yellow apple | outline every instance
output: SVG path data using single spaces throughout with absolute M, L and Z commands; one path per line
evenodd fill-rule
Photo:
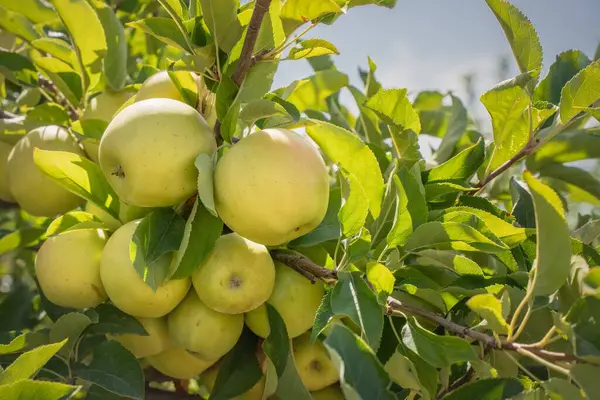
M 319 152 L 309 141 L 293 131 L 282 129 L 269 129 L 253 133 L 232 146 L 217 163 L 214 181 L 216 210 L 223 221 L 234 231 L 250 240 L 266 245 L 275 246 L 289 241 L 305 234 L 317 227 L 324 217 L 328 206 L 329 188 L 329 178 L 326 166 Z
M 332 385 L 325 388 L 311 393 L 313 400 L 344 400 L 345 398 L 340 387 L 337 385 Z
M 116 307 L 126 313 L 136 317 L 149 318 L 158 318 L 164 316 L 175 308 L 185 296 L 191 284 L 189 278 L 167 281 L 158 286 L 155 292 L 139 275 L 130 259 L 130 243 L 135 230 L 139 224 L 140 220 L 135 220 L 124 225 L 115 231 L 108 241 L 102 254 L 100 266 L 100 275 L 105 289 L 110 299 Z
M 310 331 L 298 337 L 293 340 L 293 351 L 295 364 L 300 377 L 305 387 L 310 391 L 316 391 L 331 385 L 339 380 L 339 375 L 324 345 L 317 339 L 314 344 L 310 342 Z
M 109 91 L 105 91 L 94 97 L 90 101 L 88 106 L 83 113 L 82 119 L 98 119 L 109 123 L 120 108 L 134 93 L 129 91 L 123 91 L 117 92 Z
M 77 144 L 71 137 L 66 129 L 58 126 L 45 126 L 34 129 L 20 139 L 9 155 L 7 168 L 8 172 L 9 189 L 13 197 L 24 210 L 33 215 L 50 217 L 60 213 L 64 213 L 76 207 L 82 203 L 83 199 L 68 191 L 53 181 L 41 172 L 34 163 L 33 156 L 34 147 L 44 150 L 61 151 L 71 152 L 83 156 L 83 152 Z
M 107 335 L 112 339 L 117 341 L 130 351 L 136 358 L 142 358 L 156 355 L 172 347 L 168 332 L 167 326 L 165 318 L 137 318 L 148 334 L 148 335 L 127 334 L 117 335 Z
M 195 159 L 200 153 L 211 154 L 216 150 L 216 142 L 212 131 L 203 118 L 195 109 L 181 102 L 169 99 L 150 99 L 132 104 L 117 114 L 106 129 L 100 144 L 99 158 L 101 167 L 107 179 L 121 200 L 127 203 L 143 207 L 163 207 L 175 205 L 184 201 L 196 191 L 198 173 L 194 164 Z
M 14 200 L 11 194 L 9 189 L 8 178 L 7 166 L 8 162 L 8 157 L 12 149 L 11 145 L 4 142 L 0 142 L 0 165 L 3 167 L 0 171 L 0 199 L 9 202 L 13 202 Z
M 156 98 L 166 98 L 184 102 L 184 100 L 176 85 L 172 81 L 167 71 L 160 71 L 146 79 L 140 88 L 136 96 L 136 102 L 139 101 Z
M 201 302 L 194 290 L 190 290 L 186 298 L 168 315 L 168 327 L 170 336 L 175 344 L 195 353 L 200 357 L 207 360 L 217 360 L 234 347 L 242 332 L 244 324 L 243 314 L 225 314 L 212 310 Z
M 231 400 L 262 400 L 265 388 L 266 380 L 264 375 L 251 389 L 244 393 L 235 397 Z M 220 365 L 221 364 L 217 363 L 204 372 L 201 376 L 202 383 L 205 385 L 208 391 L 212 393 L 218 374 Z
M 283 319 L 290 338 L 294 338 L 305 332 L 312 327 L 316 313 L 324 293 L 324 284 L 319 281 L 313 284 L 303 276 L 289 267 L 275 261 L 276 270 L 275 285 L 272 293 L 267 302 L 274 307 Z M 265 338 L 269 335 L 270 331 L 266 306 L 264 304 L 259 307 L 245 314 L 246 325 L 258 336 Z
M 208 258 L 195 272 L 192 277 L 193 285 L 201 301 L 207 306 L 218 312 L 230 314 L 239 314 L 255 309 L 268 299 L 273 289 L 275 278 L 275 267 L 266 247 L 243 238 L 235 233 L 231 233 L 220 237 L 216 242 L 215 246 Z
M 176 379 L 190 379 L 199 375 L 212 365 L 215 361 L 207 361 L 193 355 L 183 348 L 179 347 L 175 347 L 164 351 L 156 355 L 146 358 L 150 365 L 163 374 Z
M 107 296 L 100 277 L 100 259 L 106 243 L 106 236 L 102 230 L 92 229 L 82 229 L 69 231 L 49 238 L 44 242 L 37 254 L 35 261 L 36 275 L 44 295 L 53 303 L 60 306 L 79 309 L 93 307 L 105 301 Z

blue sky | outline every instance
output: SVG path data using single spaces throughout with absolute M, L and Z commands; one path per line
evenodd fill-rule
M 498 60 L 502 55 L 511 56 L 510 48 L 499 25 L 484 0 L 399 0 L 393 10 L 372 6 L 365 6 L 352 9 L 332 26 L 319 26 L 311 31 L 307 36 L 327 39 L 336 45 L 341 54 L 335 57 L 337 68 L 349 74 L 352 82 L 359 84 L 357 66 L 367 67 L 367 56 L 371 56 L 378 66 L 377 75 L 384 87 L 403 87 L 414 93 L 426 89 L 453 90 L 466 102 L 466 96 L 462 77 L 470 72 L 476 75 L 476 98 L 499 81 Z M 558 53 L 573 48 L 582 50 L 591 57 L 600 41 L 600 0 L 512 0 L 530 19 L 539 34 L 544 52 L 544 67 L 548 67 Z M 274 87 L 282 86 L 312 73 L 307 62 L 289 61 L 282 63 L 275 79 Z M 472 109 L 479 118 L 487 118 L 485 110 L 480 105 Z M 510 57 L 511 76 L 517 73 L 513 61 Z

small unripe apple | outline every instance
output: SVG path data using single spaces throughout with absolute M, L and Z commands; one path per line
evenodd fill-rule
M 163 207 L 172 206 L 187 200 L 197 189 L 197 180 L 198 174 L 194 162 L 199 153 L 212 154 L 216 149 L 216 142 L 212 131 L 203 118 L 195 109 L 179 101 L 161 98 L 146 100 L 132 104 L 117 114 L 108 126 L 101 140 L 99 155 L 100 165 L 107 179 L 121 200 L 129 204 L 145 207 Z
M 283 320 L 290 338 L 294 338 L 305 332 L 313 326 L 315 315 L 325 291 L 323 283 L 319 281 L 313 284 L 303 276 L 286 265 L 275 262 L 276 270 L 275 285 L 272 293 L 267 302 L 275 308 Z M 245 314 L 245 324 L 257 335 L 265 339 L 269 334 L 270 330 L 266 306 L 264 304 L 259 307 Z
M 220 237 L 216 242 L 215 246 L 208 258 L 195 272 L 192 277 L 194 287 L 201 301 L 206 305 L 216 311 L 229 314 L 237 314 L 247 312 L 256 308 L 265 302 L 269 297 L 273 289 L 275 278 L 275 267 L 266 247 L 243 238 L 235 233 L 231 233 Z
M 160 353 L 172 347 L 171 341 L 168 332 L 166 318 L 137 318 L 137 319 L 149 335 L 128 334 L 116 335 L 106 335 L 112 339 L 119 342 L 137 358 L 142 358 L 152 356 Z
M 310 391 L 316 391 L 331 385 L 339 380 L 339 375 L 326 349 L 318 338 L 315 343 L 311 343 L 310 338 L 310 332 L 293 339 L 293 351 L 295 364 L 300 377 L 305 387 Z
M 293 131 L 282 129 L 268 129 L 250 134 L 231 147 L 222 157 L 217 164 L 214 177 L 215 200 L 216 210 L 223 221 L 234 231 L 252 241 L 270 246 L 280 245 L 305 234 L 316 228 L 324 218 L 328 206 L 329 190 L 329 178 L 326 166 L 319 152 L 309 141 Z
M 176 379 L 191 379 L 199 375 L 212 365 L 215 361 L 207 361 L 193 355 L 183 348 L 179 347 L 174 347 L 146 359 L 150 365 L 163 374 Z
M 208 360 L 217 360 L 234 347 L 242 332 L 244 324 L 243 314 L 224 314 L 213 310 L 201 302 L 194 290 L 190 290 L 186 298 L 168 315 L 168 327 L 170 336 L 175 344 L 193 352 L 202 358 Z
M 44 126 L 32 130 L 19 140 L 10 153 L 7 165 L 9 180 L 9 188 L 13 197 L 24 210 L 35 216 L 52 216 L 69 211 L 83 203 L 83 199 L 65 189 L 43 174 L 34 163 L 33 154 L 35 148 L 46 150 L 71 152 L 83 156 L 83 152 L 64 127 L 57 126 Z
M 160 71 L 146 79 L 136 95 L 136 102 L 149 99 L 160 98 L 166 98 L 184 102 L 184 100 L 180 92 L 175 84 L 170 77 L 167 71 Z
M 79 309 L 93 307 L 105 301 L 107 296 L 100 277 L 100 259 L 106 243 L 106 236 L 102 230 L 92 229 L 71 230 L 49 238 L 44 242 L 37 254 L 35 262 L 36 275 L 43 293 L 51 302 L 62 307 L 74 308 Z
M 185 296 L 191 284 L 189 278 L 165 281 L 154 290 L 141 278 L 135 269 L 130 257 L 130 244 L 133 235 L 141 220 L 135 220 L 124 225 L 115 231 L 108 241 L 102 254 L 100 266 L 100 275 L 105 289 L 110 299 L 116 307 L 126 313 L 136 317 L 149 318 L 159 318 L 172 311 L 181 301 Z
M 13 202 L 14 200 L 9 190 L 8 177 L 7 164 L 8 166 L 8 157 L 11 151 L 13 146 L 4 142 L 0 142 L 0 164 L 2 167 L 0 170 L 0 199 L 9 202 Z

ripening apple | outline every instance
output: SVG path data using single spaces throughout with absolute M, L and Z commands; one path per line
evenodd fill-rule
M 115 231 L 108 241 L 102 254 L 100 266 L 100 275 L 105 289 L 110 299 L 115 306 L 124 312 L 136 317 L 147 318 L 158 318 L 164 316 L 175 308 L 185 296 L 191 284 L 189 278 L 165 281 L 154 290 L 141 278 L 135 269 L 130 257 L 130 243 L 133 235 L 141 220 L 135 220 L 124 225 Z M 168 254 L 163 257 L 169 257 L 172 255 Z
M 339 380 L 339 375 L 324 345 L 318 339 L 312 344 L 309 331 L 293 340 L 293 351 L 295 364 L 300 377 L 305 387 L 310 391 L 317 391 L 333 384 Z
M 179 347 L 175 347 L 166 350 L 160 353 L 146 358 L 150 365 L 163 374 L 176 379 L 190 379 L 199 375 L 212 365 L 215 361 L 207 361 L 192 354 L 183 348 Z
M 232 230 L 254 242 L 272 246 L 282 244 L 305 234 L 317 227 L 324 217 L 328 206 L 329 188 L 329 178 L 326 166 L 319 152 L 309 141 L 293 131 L 282 129 L 268 129 L 250 134 L 231 147 L 217 163 L 214 180 L 216 210 L 220 217 Z
M 160 71 L 146 79 L 140 88 L 136 96 L 136 102 L 149 99 L 158 98 L 166 98 L 176 100 L 181 102 L 185 102 L 180 92 L 167 71 Z
M 39 148 L 43 150 L 62 151 L 71 152 L 83 157 L 83 152 L 64 127 L 56 126 L 45 126 L 34 129 L 21 138 L 12 150 L 9 156 L 7 165 L 9 186 L 10 192 L 18 204 L 27 212 L 33 215 L 50 217 L 60 213 L 64 213 L 76 207 L 82 203 L 83 199 L 65 189 L 43 174 L 34 163 L 33 156 L 34 148 Z
M 107 335 L 109 338 L 118 342 L 131 352 L 136 358 L 143 358 L 156 355 L 172 347 L 171 341 L 168 332 L 166 318 L 137 318 L 137 319 L 149 335 L 128 334 L 114 335 Z
M 325 291 L 323 283 L 319 281 L 313 284 L 303 276 L 286 265 L 275 261 L 276 272 L 275 283 L 273 291 L 267 302 L 275 308 L 284 321 L 289 337 L 294 338 L 302 334 L 312 327 L 315 315 Z M 265 339 L 269 334 L 270 330 L 266 306 L 264 304 L 259 307 L 245 314 L 245 324 L 257 335 Z
M 231 399 L 233 400 L 262 400 L 265 389 L 266 381 L 265 375 L 263 375 L 259 381 L 250 389 L 242 394 Z M 202 382 L 209 392 L 213 391 L 219 371 L 220 364 L 217 363 L 204 372 L 200 377 Z
M 345 400 L 345 398 L 340 387 L 337 385 L 332 385 L 318 391 L 315 391 L 311 393 L 313 400 Z
M 144 207 L 161 207 L 172 206 L 184 201 L 197 190 L 197 171 L 193 162 L 200 153 L 211 154 L 216 150 L 216 142 L 212 131 L 203 118 L 195 109 L 181 102 L 169 99 L 149 99 L 130 105 L 117 114 L 108 126 L 100 142 L 99 161 L 105 176 L 121 200 L 129 204 Z
M 239 314 L 255 309 L 266 301 L 271 294 L 275 280 L 275 267 L 266 247 L 248 240 L 235 233 L 231 233 L 220 237 L 216 242 L 215 246 L 208 258 L 195 272 L 192 277 L 192 283 L 200 299 L 205 305 L 218 312 L 230 314 Z
M 98 119 L 106 122 L 110 122 L 121 107 L 134 93 L 130 91 L 121 91 L 117 92 L 111 91 L 105 91 L 94 97 L 90 100 L 88 105 L 83 114 L 82 119 Z
M 0 164 L 2 167 L 0 170 L 0 199 L 9 202 L 13 202 L 14 200 L 11 194 L 9 189 L 8 178 L 7 166 L 8 162 L 8 157 L 11 151 L 13 146 L 4 142 L 0 142 Z
M 59 306 L 78 309 L 94 307 L 106 300 L 107 296 L 100 277 L 100 259 L 107 240 L 103 231 L 96 229 L 82 229 L 68 231 L 47 239 L 40 248 L 35 259 L 35 268 L 38 281 L 44 295 L 53 303 Z
M 200 357 L 207 360 L 217 360 L 234 347 L 242 332 L 244 324 L 243 314 L 226 314 L 215 311 L 203 304 L 194 290 L 190 290 L 186 298 L 167 316 L 169 333 L 175 345 L 183 347 L 195 353 Z

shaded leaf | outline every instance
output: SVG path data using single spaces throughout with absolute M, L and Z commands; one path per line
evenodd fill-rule
M 448 120 L 448 127 L 435 154 L 436 161 L 441 162 L 447 161 L 451 156 L 459 140 L 463 135 L 467 129 L 468 119 L 467 111 L 463 104 L 458 97 L 451 94 L 452 104 L 450 111 L 450 116 Z M 421 110 L 423 107 L 423 100 L 421 103 Z
M 52 342 L 67 340 L 66 344 L 57 352 L 66 359 L 69 360 L 76 343 L 83 332 L 88 326 L 92 324 L 92 320 L 85 314 L 77 312 L 73 312 L 63 315 L 57 319 L 51 328 L 49 334 L 49 340 Z
M 460 400 L 470 398 L 475 398 L 483 400 L 501 400 L 513 398 L 524 390 L 523 386 L 517 379 L 507 378 L 500 379 L 485 379 L 465 384 L 456 390 L 443 397 L 444 400 Z
M 572 377 L 582 388 L 586 395 L 588 399 L 593 399 L 600 398 L 600 388 L 597 383 L 598 377 L 600 374 L 600 367 L 587 364 L 577 364 L 572 367 L 570 372 Z
M 597 60 L 586 67 L 575 75 L 570 81 L 566 83 L 562 90 L 559 107 L 560 121 L 565 124 L 600 98 L 600 60 Z
M 96 11 L 102 25 L 104 31 L 107 49 L 103 62 L 103 71 L 108 85 L 114 90 L 121 90 L 125 85 L 127 77 L 127 59 L 128 55 L 127 42 L 123 26 L 113 10 L 104 4 L 96 6 Z
M 117 308 L 113 305 L 108 303 L 104 303 L 95 307 L 93 310 L 96 314 L 98 318 L 98 322 L 88 327 L 87 332 L 94 334 L 128 334 L 147 335 L 146 331 L 139 321 L 134 317 L 127 314 Z
M 590 62 L 589 58 L 582 52 L 578 50 L 568 50 L 556 56 L 554 63 L 550 67 L 547 75 L 538 85 L 535 89 L 534 96 L 534 100 L 539 101 L 546 101 L 556 105 L 559 105 L 562 87 L 582 69 L 586 67 Z

